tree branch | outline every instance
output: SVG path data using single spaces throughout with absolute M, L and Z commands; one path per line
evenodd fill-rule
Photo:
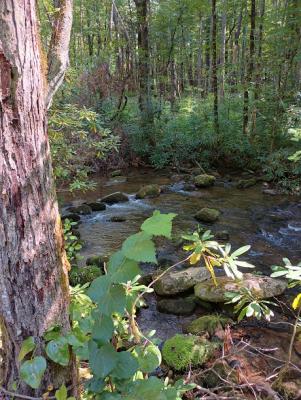
M 47 58 L 48 62 L 48 71 L 47 75 L 48 89 L 46 94 L 45 103 L 47 110 L 51 106 L 52 98 L 62 83 L 65 75 L 65 72 L 69 64 L 69 47 L 72 23 L 73 0 L 58 0 L 59 10 L 53 26 L 49 50 Z

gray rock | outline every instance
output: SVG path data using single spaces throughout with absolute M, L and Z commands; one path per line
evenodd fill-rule
M 77 206 L 73 207 L 69 207 L 67 211 L 73 213 L 81 215 L 87 215 L 92 214 L 92 210 L 90 206 L 86 204 L 84 204 Z
M 257 183 L 257 179 L 255 178 L 251 178 L 249 179 L 243 179 L 239 180 L 237 184 L 237 188 L 241 189 L 245 189 L 256 185 Z
M 158 311 L 162 313 L 172 314 L 177 315 L 191 315 L 195 309 L 196 305 L 192 297 L 186 297 L 188 298 L 167 299 L 163 299 L 159 301 L 158 300 L 157 307 Z
M 95 201 L 97 202 L 86 203 L 92 210 L 93 211 L 102 211 L 106 209 L 106 207 L 105 203 L 99 201 Z
M 126 217 L 122 216 L 112 216 L 110 219 L 111 222 L 117 222 L 119 223 L 124 222 L 126 221 Z
M 129 200 L 128 196 L 121 192 L 114 192 L 116 193 L 112 193 L 106 196 L 101 199 L 101 202 L 109 204 L 112 204 L 121 202 L 125 202 L 129 201 Z
M 287 289 L 287 282 L 283 280 L 273 278 L 265 276 L 259 276 L 248 273 L 243 275 L 243 279 L 239 281 L 233 280 L 227 276 L 217 277 L 217 286 L 215 286 L 213 280 L 207 280 L 197 284 L 194 289 L 195 291 L 195 295 L 202 300 L 215 303 L 222 303 L 227 301 L 224 294 L 231 291 L 238 292 L 243 287 L 247 288 L 256 295 L 256 298 L 263 299 L 281 295 Z
M 183 270 L 177 271 L 172 270 L 168 272 L 154 284 L 154 289 L 157 294 L 163 296 L 167 296 L 174 295 L 185 292 L 193 287 L 198 283 L 209 279 L 210 275 L 208 271 L 204 267 L 194 266 Z M 153 279 L 154 279 L 163 272 L 160 270 L 153 275 Z
M 61 218 L 64 222 L 65 219 L 69 219 L 71 221 L 76 222 L 80 221 L 80 216 L 77 214 L 69 212 L 65 213 L 64 212 L 61 216 Z
M 198 221 L 203 222 L 211 223 L 216 221 L 219 217 L 220 216 L 220 212 L 218 210 L 210 208 L 205 208 L 207 207 L 203 208 L 195 214 L 195 217 Z
M 224 241 L 228 241 L 230 236 L 229 237 L 229 232 L 225 230 L 223 231 L 219 231 L 215 233 L 215 237 L 217 240 Z

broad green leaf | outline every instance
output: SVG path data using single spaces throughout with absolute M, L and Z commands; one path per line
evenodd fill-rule
M 55 396 L 56 400 L 66 400 L 67 398 L 67 389 L 65 385 L 64 384 L 55 392 Z
M 126 351 L 122 351 L 117 353 L 118 358 L 116 366 L 112 372 L 112 376 L 117 378 L 120 379 L 128 379 L 132 377 L 137 371 L 139 367 L 139 365 L 135 357 L 130 353 Z
M 97 345 L 93 340 L 89 344 L 89 364 L 92 371 L 95 376 L 102 379 L 109 375 L 113 370 L 116 366 L 118 361 L 118 356 L 116 351 L 111 344 L 106 344 L 99 349 Z
M 92 338 L 99 343 L 103 344 L 107 342 L 111 339 L 114 329 L 114 325 L 111 317 L 106 315 L 99 315 L 99 317 L 96 321 L 93 328 L 92 333 Z
M 139 262 L 144 262 L 157 263 L 156 256 L 155 247 L 150 235 L 145 232 L 140 232 L 133 235 L 128 238 L 124 242 L 122 246 L 122 250 L 125 256 L 130 259 Z
M 18 358 L 19 362 L 21 362 L 27 354 L 28 354 L 34 350 L 36 345 L 35 344 L 34 338 L 31 336 L 24 340 L 21 347 Z
M 27 384 L 34 389 L 35 389 L 39 388 L 42 378 L 46 369 L 47 365 L 45 358 L 40 356 L 38 356 L 32 359 L 33 360 L 26 361 L 21 365 L 20 372 L 20 376 L 23 381 Z
M 162 214 L 157 210 L 153 212 L 153 216 L 145 220 L 141 227 L 141 230 L 151 235 L 160 236 L 164 236 L 168 238 L 171 238 L 172 225 L 172 221 L 176 216 L 177 214 L 172 213 L 166 214 Z
M 158 347 L 152 344 L 151 344 L 147 346 L 136 346 L 133 352 L 133 353 L 137 358 L 139 364 L 139 368 L 142 372 L 147 373 L 153 372 L 161 363 L 162 361 L 161 353 Z
M 131 260 L 125 257 L 122 251 L 118 251 L 111 256 L 108 265 L 108 272 L 110 275 L 112 283 L 125 283 L 134 279 L 138 275 L 142 273 L 138 265 L 137 261 Z
M 128 388 L 128 394 L 124 396 L 124 400 L 136 400 L 140 399 L 147 400 L 167 400 L 167 399 L 163 392 L 164 388 L 164 382 L 155 377 L 151 377 L 147 380 L 138 380 L 128 385 L 127 390 Z
M 126 295 L 124 287 L 120 285 L 111 285 L 108 290 L 105 296 L 98 303 L 98 310 L 102 313 L 109 316 L 113 313 L 123 313 L 126 306 Z
M 91 300 L 97 303 L 103 299 L 106 295 L 111 285 L 111 281 L 109 275 L 104 275 L 106 276 L 101 276 L 95 279 L 91 284 L 87 292 L 88 296 L 92 299 Z
M 59 338 L 54 340 L 50 341 L 47 345 L 45 350 L 48 357 L 53 361 L 63 366 L 67 366 L 69 363 L 70 356 L 69 351 L 69 347 L 66 338 L 62 337 Z

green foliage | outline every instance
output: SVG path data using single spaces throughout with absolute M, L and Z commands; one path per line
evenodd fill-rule
M 20 362 L 24 359 L 26 355 L 32 352 L 35 348 L 36 347 L 35 342 L 33 337 L 28 337 L 27 339 L 23 341 L 18 357 L 18 361 Z
M 93 280 L 102 275 L 102 272 L 100 268 L 92 265 L 93 266 L 89 266 L 81 267 L 73 266 L 71 267 L 71 271 L 69 273 L 69 281 L 71 286 L 82 285 L 92 282 Z
M 119 141 L 119 137 L 114 135 L 104 124 L 100 117 L 95 111 L 72 104 L 66 104 L 62 105 L 58 104 L 57 106 L 52 108 L 49 118 L 49 131 L 53 163 L 54 165 L 54 173 L 58 184 L 64 184 L 66 180 L 70 182 L 69 190 L 87 190 L 95 188 L 95 182 L 90 182 L 87 175 L 93 171 L 98 162 L 103 162 L 110 153 L 118 151 Z
M 37 389 L 40 385 L 43 376 L 46 369 L 47 365 L 45 358 L 40 356 L 37 356 L 30 360 L 26 361 L 21 365 L 20 370 L 20 378 L 27 384 L 34 389 Z
M 70 221 L 69 219 L 64 219 L 63 224 L 63 228 L 65 244 L 65 248 L 69 262 L 71 263 L 77 260 L 79 256 L 78 255 L 82 247 L 81 243 L 76 235 L 74 235 L 73 230 L 73 229 L 77 227 L 77 222 Z
M 230 300 L 225 304 L 235 304 L 234 312 L 238 314 L 238 319 L 239 323 L 244 317 L 254 317 L 260 320 L 263 316 L 268 322 L 274 315 L 273 311 L 269 307 L 270 305 L 274 305 L 276 304 L 270 301 L 257 299 L 254 295 L 249 289 L 245 288 L 241 288 L 240 292 L 226 292 L 224 296 Z
M 231 254 L 231 244 L 222 245 L 213 240 L 210 229 L 201 234 L 200 229 L 191 235 L 182 235 L 183 239 L 192 243 L 183 247 L 184 250 L 192 252 L 189 258 L 190 260 L 190 264 L 197 264 L 202 258 L 215 283 L 217 286 L 214 267 L 223 267 L 226 274 L 228 276 L 232 279 L 242 279 L 242 274 L 238 269 L 238 267 L 249 268 L 254 268 L 254 266 L 244 261 L 237 260 L 239 257 L 250 249 L 249 245 L 239 248 Z

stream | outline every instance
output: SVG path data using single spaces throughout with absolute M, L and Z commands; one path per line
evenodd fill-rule
M 214 187 L 190 191 L 186 190 L 185 182 L 181 181 L 181 176 L 175 177 L 172 172 L 157 172 L 153 170 L 138 169 L 129 171 L 126 182 L 117 178 L 93 177 L 97 184 L 96 190 L 89 192 L 73 195 L 68 192 L 59 193 L 59 201 L 63 209 L 71 205 L 75 206 L 85 202 L 92 202 L 114 192 L 120 191 L 129 195 L 129 202 L 110 205 L 105 210 L 81 217 L 79 228 L 81 238 L 85 243 L 81 253 L 83 260 L 92 255 L 107 255 L 119 248 L 123 241 L 130 235 L 138 231 L 141 223 L 157 209 L 164 213 L 173 212 L 177 214 L 174 224 L 174 232 L 178 234 L 193 230 L 197 227 L 197 222 L 194 218 L 195 212 L 204 207 L 218 208 L 221 212 L 221 216 L 217 222 L 207 226 L 214 232 L 225 231 L 229 233 L 231 243 L 234 249 L 247 244 L 251 245 L 251 249 L 245 259 L 256 266 L 256 270 L 264 274 L 270 274 L 270 266 L 282 263 L 282 258 L 287 257 L 293 262 L 299 262 L 301 258 L 301 205 L 300 198 L 282 195 L 270 195 L 262 193 L 262 184 L 242 190 L 236 188 L 235 183 L 239 177 L 218 178 Z M 138 319 L 139 325 L 145 332 L 155 329 L 157 337 L 163 340 L 182 330 L 181 326 L 201 314 L 202 310 L 196 310 L 194 315 L 186 317 L 160 313 L 156 309 L 156 296 L 148 295 L 147 301 L 148 307 L 140 311 Z M 159 197 L 142 200 L 135 200 L 135 193 L 145 184 L 160 184 L 163 188 L 163 192 Z M 172 245 L 168 245 L 159 251 L 158 257 L 167 257 L 174 261 L 178 260 Z M 113 216 L 125 217 L 125 222 L 110 222 Z M 150 266 L 143 266 L 145 272 L 150 272 Z

